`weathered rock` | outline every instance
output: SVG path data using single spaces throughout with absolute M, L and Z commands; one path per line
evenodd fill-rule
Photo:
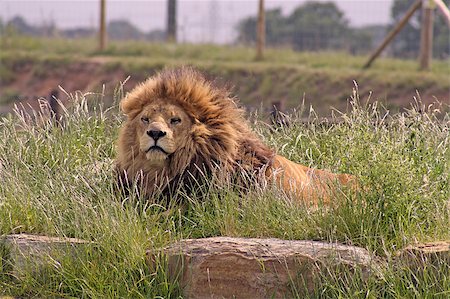
M 358 247 L 312 241 L 293 241 L 274 239 L 255 239 L 220 237 L 183 240 L 165 249 L 164 253 L 167 257 L 169 275 L 172 281 L 176 280 L 182 288 L 184 298 L 280 298 L 292 296 L 293 291 L 300 294 L 312 291 L 320 276 L 334 269 L 348 273 L 367 277 L 371 271 L 375 269 L 379 270 L 378 264 L 366 250 Z M 149 251 L 150 261 L 154 261 L 157 255 Z
M 396 257 L 398 265 L 405 265 L 409 267 L 423 267 L 429 265 L 439 266 L 440 265 L 450 265 L 450 241 L 440 241 L 436 242 L 432 242 L 420 244 L 412 245 L 406 247 L 398 252 Z
M 74 254 L 74 246 L 87 243 L 89 242 L 73 238 L 63 238 L 23 234 L 8 235 L 0 239 L 1 265 L 4 270 L 8 270 L 12 275 L 17 277 L 26 272 L 39 272 L 41 268 L 50 265 L 58 266 L 56 258 Z

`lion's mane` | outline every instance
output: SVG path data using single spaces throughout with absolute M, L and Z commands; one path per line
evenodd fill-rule
M 121 101 L 121 108 L 127 116 L 125 123 L 119 134 L 117 165 L 118 170 L 127 181 L 131 181 L 139 176 L 144 179 L 148 194 L 151 193 L 157 181 L 157 176 L 164 177 L 165 184 L 169 187 L 174 184 L 180 184 L 186 176 L 195 177 L 204 172 L 211 172 L 217 169 L 230 173 L 243 170 L 253 175 L 271 164 L 275 155 L 274 151 L 265 145 L 251 129 L 247 121 L 244 117 L 244 111 L 237 106 L 237 101 L 225 88 L 219 88 L 214 82 L 207 80 L 200 72 L 188 67 L 162 71 L 136 87 Z M 147 166 L 145 159 L 140 159 L 138 154 L 137 133 L 130 121 L 139 114 L 145 106 L 156 99 L 166 99 L 174 102 L 187 112 L 194 123 L 187 143 L 182 145 L 172 154 L 168 158 L 164 173 L 154 174 L 152 169 Z

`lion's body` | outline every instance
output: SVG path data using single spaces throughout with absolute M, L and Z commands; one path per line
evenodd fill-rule
M 137 87 L 122 100 L 121 108 L 128 117 L 119 135 L 117 165 L 119 173 L 128 181 L 141 180 L 141 186 L 145 194 L 152 196 L 157 189 L 163 190 L 181 184 L 186 184 L 189 178 L 196 177 L 219 170 L 223 173 L 231 174 L 244 171 L 248 176 L 276 183 L 285 190 L 301 200 L 317 202 L 319 197 L 327 197 L 331 191 L 330 183 L 335 182 L 346 184 L 351 177 L 347 175 L 336 175 L 326 171 L 314 170 L 295 163 L 275 154 L 273 150 L 266 146 L 250 128 L 242 110 L 238 108 L 226 90 L 216 88 L 199 73 L 189 68 L 184 68 L 172 71 L 165 71 L 149 79 Z
M 274 182 L 284 190 L 297 198 L 301 198 L 303 201 L 317 203 L 319 199 L 325 202 L 330 200 L 339 186 L 340 184 L 341 186 L 351 184 L 352 189 L 356 181 L 353 176 L 346 174 L 334 174 L 327 171 L 309 168 L 303 165 L 291 161 L 277 154 L 274 159 L 271 167 L 266 174 L 266 176 L 269 180 Z

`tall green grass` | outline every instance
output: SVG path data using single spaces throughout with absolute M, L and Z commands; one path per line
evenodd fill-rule
M 58 127 L 42 113 L 18 114 L 0 119 L 0 234 L 29 233 L 81 238 L 93 242 L 77 248 L 75 255 L 61 257 L 56 264 L 50 264 L 38 275 L 32 271 L 12 277 L 4 273 L 0 274 L 0 293 L 22 297 L 73 297 L 106 298 L 127 297 L 146 298 L 153 297 L 174 298 L 180 295 L 179 287 L 168 279 L 163 258 L 153 270 L 146 264 L 145 255 L 147 249 L 157 250 L 179 239 L 214 236 L 265 237 L 335 241 L 361 246 L 390 261 L 399 248 L 417 241 L 430 241 L 450 238 L 449 191 L 450 171 L 450 116 L 439 112 L 440 106 L 422 107 L 419 99 L 408 111 L 393 115 L 375 103 L 363 106 L 355 91 L 349 112 L 337 114 L 325 124 L 311 111 L 307 121 L 301 118 L 302 110 L 290 116 L 290 126 L 271 128 L 256 116 L 252 122 L 254 128 L 266 142 L 290 159 L 309 166 L 354 174 L 359 179 L 362 191 L 358 194 L 343 192 L 335 198 L 337 205 L 313 209 L 291 202 L 287 196 L 274 188 L 255 188 L 243 196 L 230 185 L 214 181 L 206 184 L 199 194 L 177 194 L 182 203 L 174 202 L 162 203 L 155 200 L 146 201 L 135 195 L 124 197 L 117 192 L 113 170 L 117 132 L 122 120 L 116 107 L 104 109 L 99 94 L 71 94 L 72 106 L 64 111 L 64 119 Z M 382 297 L 397 298 L 448 296 L 450 288 L 448 264 L 442 263 L 419 272 L 411 268 L 389 266 L 382 275 L 367 279 L 346 277 L 346 273 L 337 273 L 326 278 L 311 297 L 368 298 Z

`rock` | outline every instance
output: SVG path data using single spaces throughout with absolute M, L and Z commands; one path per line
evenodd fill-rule
M 73 255 L 75 246 L 89 242 L 73 238 L 63 238 L 23 234 L 12 234 L 0 239 L 0 267 L 16 277 L 22 276 L 20 275 L 29 272 L 37 273 L 43 268 L 49 265 L 58 266 L 57 258 L 62 256 Z
M 341 271 L 366 277 L 375 269 L 379 269 L 379 265 L 365 249 L 357 247 L 330 243 L 311 241 L 293 241 L 274 239 L 254 239 L 242 238 L 214 237 L 214 238 L 182 240 L 164 250 L 163 254 L 167 255 L 168 270 L 171 281 L 177 281 L 182 289 L 183 298 L 277 298 L 292 297 L 293 291 L 297 294 L 312 292 L 321 275 L 326 275 L 327 271 L 337 268 Z M 158 256 L 149 250 L 148 254 L 151 268 Z
M 396 257 L 396 261 L 398 265 L 405 265 L 416 268 L 418 267 L 422 268 L 428 265 L 432 265 L 437 266 L 445 264 L 450 265 L 450 241 L 440 241 L 436 242 L 432 242 L 413 245 L 408 246 L 398 252 Z

